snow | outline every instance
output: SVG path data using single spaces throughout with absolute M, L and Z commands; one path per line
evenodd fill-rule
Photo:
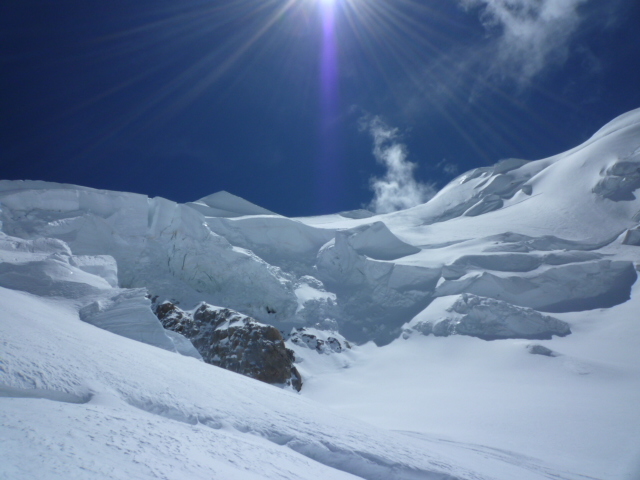
M 587 262 L 571 265 L 546 268 L 532 275 L 506 276 L 488 272 L 467 274 L 456 280 L 442 280 L 436 290 L 436 295 L 441 296 L 452 295 L 465 292 L 481 296 L 494 297 L 517 305 L 534 308 L 547 312 L 575 311 L 610 307 L 628 300 L 631 286 L 638 278 L 632 262 L 623 261 L 600 260 L 595 262 Z
M 236 217 L 248 215 L 278 215 L 266 209 L 245 200 L 226 191 L 221 191 L 187 204 L 204 215 L 210 217 Z
M 249 250 L 271 264 L 305 274 L 311 273 L 318 249 L 333 237 L 333 232 L 315 228 L 294 220 L 282 217 L 251 216 L 231 219 L 212 217 L 206 217 L 207 225 L 213 232 L 226 238 L 235 245 Z
M 553 335 L 564 336 L 570 333 L 570 328 L 566 323 L 528 308 L 522 308 L 503 301 L 467 294 L 457 295 L 437 298 L 423 311 L 411 320 L 405 327 L 406 331 L 404 336 L 409 335 L 414 331 L 427 335 L 432 333 L 437 336 L 462 335 L 474 336 L 486 340 L 510 338 L 551 339 Z
M 291 281 L 276 267 L 268 264 L 251 251 L 235 248 L 227 239 L 212 232 L 206 225 L 204 217 L 190 207 L 159 198 L 149 199 L 140 195 L 63 186 L 52 188 L 41 182 L 5 182 L 0 182 L 0 198 L 5 233 L 19 237 L 33 239 L 52 237 L 64 241 L 75 255 L 109 255 L 117 262 L 118 285 L 129 288 L 145 287 L 154 294 L 169 298 L 178 298 L 184 303 L 193 306 L 204 300 L 209 303 L 228 306 L 245 312 L 259 319 L 268 317 L 264 309 L 267 305 L 276 310 L 278 319 L 290 320 L 298 306 Z M 113 283 L 112 277 L 105 271 L 103 275 Z M 243 282 L 236 281 L 241 275 Z
M 384 428 L 422 432 L 451 440 L 464 439 L 471 444 L 520 452 L 560 465 L 569 470 L 600 479 L 636 479 L 640 454 L 640 424 L 637 406 L 640 399 L 640 379 L 637 346 L 640 339 L 640 327 L 628 325 L 629 314 L 619 307 L 605 327 L 597 321 L 597 314 L 563 314 L 562 319 L 571 323 L 573 333 L 567 337 L 537 342 L 562 354 L 555 358 L 529 354 L 529 340 L 503 340 L 490 342 L 461 335 L 442 337 L 415 335 L 380 348 L 370 344 L 359 350 L 347 369 L 320 372 L 307 377 L 303 394 L 335 409 Z
M 493 478 L 473 472 L 479 456 L 483 463 L 524 479 L 544 478 L 537 469 L 550 468 L 540 461 L 533 470 L 514 459 L 504 465 L 499 459 L 486 458 L 456 445 L 441 444 L 429 436 L 422 438 L 377 428 L 335 412 L 292 393 L 156 348 L 118 336 L 79 321 L 68 303 L 1 288 L 0 297 L 12 322 L 2 322 L 3 362 L 1 371 L 0 412 L 4 443 L 0 455 L 0 474 L 13 478 L 31 478 L 44 475 L 48 478 L 217 478 L 345 478 L 392 479 L 421 478 Z M 571 473 L 566 478 L 579 478 Z
M 45 259 L 16 263 L 4 262 L 0 264 L 0 284 L 8 288 L 27 291 L 34 294 L 44 296 L 63 296 L 71 298 L 77 298 L 91 294 L 98 294 L 102 291 L 110 289 L 111 285 L 102 278 L 87 273 L 71 265 L 66 257 L 54 255 Z
M 150 302 L 145 296 L 147 292 L 143 289 L 129 289 L 108 297 L 104 297 L 93 301 L 79 310 L 80 319 L 90 324 L 121 336 L 171 351 L 176 351 L 173 340 L 166 333 L 160 322 L 150 309 Z
M 312 277 L 305 276 L 301 278 L 294 291 L 296 296 L 298 299 L 298 312 L 304 309 L 306 304 L 310 302 L 321 302 L 325 301 L 335 302 L 337 296 L 333 293 L 324 291 L 321 283 Z
M 402 257 L 420 252 L 419 248 L 410 245 L 402 241 L 392 234 L 383 222 L 376 222 L 371 224 L 355 228 L 348 239 L 350 246 L 358 253 L 377 260 L 394 260 Z
M 142 195 L 35 181 L 0 182 L 0 478 L 154 479 L 209 478 L 524 479 L 563 479 L 636 480 L 640 473 L 640 325 L 636 320 L 640 305 L 638 232 L 640 215 L 640 109 L 612 121 L 583 144 L 550 158 L 529 162 L 513 158 L 460 175 L 425 204 L 382 216 L 360 211 L 290 220 L 223 191 L 186 205 Z M 152 297 L 191 309 L 203 302 L 233 309 L 291 334 L 286 346 L 293 349 L 304 384 L 300 395 L 207 365 L 188 339 L 163 329 L 150 307 Z

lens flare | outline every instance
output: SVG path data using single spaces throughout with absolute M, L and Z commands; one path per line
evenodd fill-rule
M 339 113 L 339 105 L 338 90 L 339 86 L 337 45 L 335 27 L 335 0 L 320 0 L 320 5 L 322 24 L 322 36 L 320 60 L 320 116 L 320 143 L 321 147 L 319 160 L 317 182 L 318 187 L 317 198 L 322 209 L 330 212 L 336 202 L 336 192 L 342 192 L 339 151 L 338 146 L 338 130 L 335 120 Z
M 125 132 L 144 131 L 168 121 L 194 104 L 224 97 L 235 85 L 251 83 L 256 73 L 263 74 L 277 85 L 285 84 L 292 87 L 267 89 L 261 98 L 276 109 L 295 95 L 299 117 L 318 124 L 319 153 L 317 158 L 318 198 L 323 210 L 332 211 L 337 192 L 345 191 L 341 184 L 346 167 L 341 156 L 340 120 L 350 105 L 341 105 L 341 94 L 369 89 L 373 104 L 382 96 L 386 105 L 397 105 L 403 112 L 410 108 L 435 112 L 440 120 L 451 124 L 484 158 L 481 149 L 467 133 L 468 129 L 452 111 L 468 109 L 469 99 L 461 83 L 482 84 L 484 79 L 469 76 L 473 69 L 464 69 L 444 50 L 450 39 L 462 28 L 421 0 L 220 0 L 215 2 L 190 1 L 166 7 L 158 6 L 136 19 L 95 39 L 96 61 L 117 63 L 128 59 L 126 72 L 82 104 L 70 106 L 68 114 L 101 106 L 112 108 L 112 99 L 127 96 L 134 99 L 121 109 L 109 126 L 96 133 L 89 150 L 99 150 L 99 144 Z M 484 111 L 493 123 L 510 120 Z M 483 88 L 495 90 L 490 83 Z

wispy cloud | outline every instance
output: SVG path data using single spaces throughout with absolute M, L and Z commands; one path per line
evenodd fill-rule
M 481 20 L 488 32 L 495 35 L 495 56 L 491 74 L 516 81 L 521 84 L 525 84 L 550 66 L 562 65 L 569 56 L 571 39 L 579 27 L 583 19 L 579 11 L 579 7 L 590 0 L 458 0 L 466 9 L 479 9 Z
M 449 161 L 445 158 L 436 164 L 436 169 L 440 170 L 447 176 L 453 177 L 458 174 L 459 170 L 459 166 Z
M 425 202 L 435 194 L 436 190 L 434 184 L 427 184 L 417 181 L 414 176 L 414 171 L 417 165 L 407 160 L 407 149 L 405 144 L 401 143 L 397 127 L 393 128 L 388 125 L 378 116 L 373 117 L 365 116 L 360 119 L 360 130 L 369 132 L 372 137 L 374 144 L 373 152 L 377 161 L 386 167 L 386 174 L 381 177 L 371 177 L 370 186 L 374 193 L 374 197 L 367 207 L 377 213 L 386 213 L 412 207 Z

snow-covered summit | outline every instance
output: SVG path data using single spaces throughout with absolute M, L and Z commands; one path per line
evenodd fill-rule
M 237 196 L 225 191 L 220 191 L 202 198 L 194 202 L 186 203 L 190 206 L 206 216 L 215 217 L 236 217 L 248 215 L 276 215 L 276 214 Z
M 579 240 L 588 239 L 592 242 L 607 240 L 636 223 L 636 215 L 640 210 L 640 200 L 632 193 L 637 186 L 635 178 L 640 167 L 640 146 L 637 141 L 640 131 L 640 109 L 628 113 L 614 120 L 581 145 L 561 154 L 546 159 L 527 162 L 512 159 L 464 173 L 452 181 L 427 203 L 405 211 L 389 214 L 388 224 L 404 224 L 403 230 L 411 229 L 413 234 L 418 235 L 435 230 L 427 227 L 439 222 L 437 231 L 440 236 L 458 237 L 472 233 L 475 238 L 508 231 L 533 236 L 540 236 L 541 232 L 566 239 Z

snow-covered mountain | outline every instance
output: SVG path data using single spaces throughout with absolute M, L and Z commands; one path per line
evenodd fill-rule
M 35 181 L 0 181 L 0 436 L 0 478 L 189 478 L 544 479 L 640 479 L 640 293 L 637 280 L 640 252 L 640 109 L 613 120 L 585 143 L 563 154 L 537 161 L 510 159 L 460 175 L 426 204 L 382 216 L 355 212 L 316 217 L 286 218 L 223 191 L 185 205 L 141 195 Z M 269 385 L 208 364 L 218 365 L 280 386 Z

